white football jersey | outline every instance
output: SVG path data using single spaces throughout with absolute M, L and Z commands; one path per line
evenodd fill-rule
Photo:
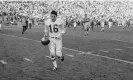
M 51 19 L 47 19 L 45 22 L 45 25 L 48 26 L 47 30 L 49 31 L 49 37 L 61 37 L 62 35 L 62 28 L 60 27 L 63 27 L 59 25 L 63 24 L 63 21 L 59 18 L 57 18 L 55 22 L 52 22 Z

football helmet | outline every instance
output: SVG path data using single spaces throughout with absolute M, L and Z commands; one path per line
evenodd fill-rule
M 48 38 L 44 37 L 41 39 L 41 43 L 44 45 L 48 45 L 50 42 L 50 40 Z

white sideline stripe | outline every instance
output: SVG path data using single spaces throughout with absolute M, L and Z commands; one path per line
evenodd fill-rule
M 133 62 L 128 61 L 119 59 L 107 57 L 108 56 L 103 56 L 95 54 L 93 54 L 90 52 L 86 52 L 84 53 L 77 53 L 80 54 L 87 54 L 95 56 L 104 58 L 112 60 L 118 61 L 126 63 L 133 64 Z
M 2 64 L 6 64 L 8 63 L 3 60 L 0 60 L 0 61 Z
M 114 50 L 122 51 L 122 49 L 116 49 Z
M 95 56 L 101 57 L 112 60 L 118 61 L 126 63 L 133 64 L 133 62 L 124 60 L 113 58 L 105 56 L 98 55 L 94 54 L 87 53 L 87 54 Z
M 27 58 L 24 58 L 24 60 L 32 62 L 33 61 Z
M 133 62 L 128 61 L 114 58 L 111 58 L 106 56 L 98 55 L 90 53 L 84 52 L 85 51 L 80 51 L 73 49 L 71 49 L 63 47 L 65 49 L 73 51 L 82 53 L 86 53 L 90 55 L 102 57 L 104 58 L 113 60 L 126 63 L 133 64 Z M 10 36 L 19 38 L 24 39 L 31 40 L 37 42 L 41 42 L 36 40 L 35 40 L 22 37 L 20 37 L 12 35 L 0 34 L 3 35 Z
M 99 50 L 102 52 L 108 53 L 110 51 L 103 50 Z
M 74 57 L 74 55 L 65 54 L 65 55 L 70 57 Z

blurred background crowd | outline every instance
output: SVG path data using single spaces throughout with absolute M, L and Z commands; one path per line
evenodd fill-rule
M 111 21 L 115 22 L 122 23 L 123 21 L 127 23 L 127 24 L 132 23 L 133 15 L 133 2 L 131 1 L 123 1 L 119 0 L 119 1 L 106 0 L 101 1 L 83 0 L 66 1 L 54 0 L 50 0 L 28 1 L 18 0 L 20 1 L 10 1 L 6 0 L 8 1 L 0 1 L 0 16 L 1 16 L 0 20 L 2 20 L 6 21 L 11 24 L 15 24 L 22 20 L 23 17 L 25 17 L 34 24 L 39 24 L 36 22 L 42 22 L 49 17 L 49 12 L 50 14 L 51 10 L 56 10 L 58 13 L 59 17 L 60 17 L 65 20 L 66 20 L 66 23 L 78 22 L 79 23 L 84 21 L 85 20 L 90 20 L 95 19 L 97 22 L 103 19 L 106 21 Z

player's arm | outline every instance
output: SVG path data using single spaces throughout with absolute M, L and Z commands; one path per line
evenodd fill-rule
M 63 22 L 61 25 L 60 23 L 60 28 L 61 28 L 63 35 L 65 33 L 66 29 L 65 28 L 65 24 Z
M 44 36 L 48 36 L 48 26 L 46 24 L 44 27 Z

